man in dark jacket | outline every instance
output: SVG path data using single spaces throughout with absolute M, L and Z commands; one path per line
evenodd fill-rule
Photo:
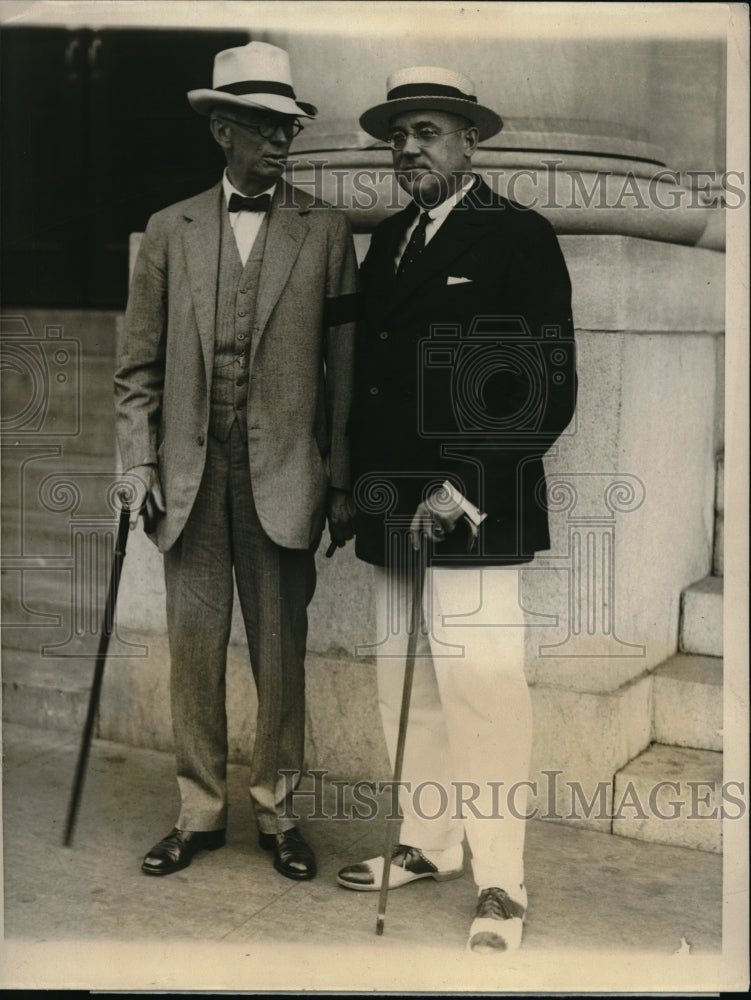
M 404 819 L 388 877 L 393 889 L 423 877 L 447 879 L 463 874 L 463 835 L 468 839 L 479 897 L 468 941 L 472 951 L 506 951 L 519 946 L 527 902 L 523 866 L 525 794 L 531 748 L 531 707 L 524 669 L 525 616 L 519 601 L 519 567 L 550 546 L 543 455 L 572 419 L 576 395 L 575 353 L 568 272 L 549 222 L 493 193 L 470 168 L 478 142 L 500 131 L 502 120 L 478 102 L 469 78 L 445 69 L 418 67 L 396 72 L 389 80 L 387 101 L 365 112 L 359 124 L 372 135 L 391 144 L 397 181 L 413 197 L 412 205 L 378 225 L 362 268 L 363 306 L 351 431 L 356 480 L 357 556 L 376 567 L 379 701 L 386 740 L 393 761 L 396 746 L 414 550 L 427 547 L 429 561 L 423 597 L 424 634 L 419 641 L 400 795 Z M 353 890 L 379 890 L 385 859 L 375 858 L 340 870 L 338 883 Z

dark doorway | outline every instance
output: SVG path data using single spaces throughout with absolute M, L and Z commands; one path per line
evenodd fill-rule
M 1 167 L 2 191 L 2 291 L 4 307 L 123 308 L 127 297 L 129 232 L 142 231 L 151 212 L 198 192 L 218 180 L 224 159 L 210 137 L 207 121 L 189 108 L 186 91 L 210 85 L 215 52 L 250 40 L 246 32 L 171 30 L 81 29 L 10 27 L 0 31 L 0 64 L 3 106 Z

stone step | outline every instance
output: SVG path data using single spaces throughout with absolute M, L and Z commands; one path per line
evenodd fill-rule
M 638 840 L 722 853 L 722 806 L 723 754 L 715 751 L 665 745 L 654 743 L 615 775 L 612 830 L 613 834 Z M 727 807 L 729 817 L 738 815 L 738 807 L 728 800 Z
M 716 471 L 715 510 L 714 535 L 713 558 L 713 574 L 717 576 L 723 576 L 724 570 L 724 455 L 718 455 Z
M 613 821 L 604 816 L 604 829 L 622 836 L 711 851 L 720 851 L 719 823 L 705 817 L 717 800 L 722 779 L 722 754 L 713 750 L 655 744 L 624 767 L 605 786 L 613 792 Z M 39 655 L 40 629 L 12 630 L 17 643 L 3 647 L 3 719 L 29 726 L 81 734 L 94 672 L 96 643 L 81 644 L 80 656 Z M 169 708 L 169 674 L 166 635 L 153 635 L 140 650 L 137 644 L 147 638 L 124 629 L 121 636 L 114 636 L 105 670 L 96 735 L 101 738 L 168 751 L 172 749 Z M 306 766 L 327 767 L 338 776 L 371 774 L 374 758 L 380 761 L 377 772 L 389 773 L 379 729 L 370 725 L 370 706 L 377 700 L 374 669 L 361 670 L 369 691 L 357 708 L 357 723 L 347 733 L 330 733 L 325 705 L 338 700 L 351 686 L 352 663 L 308 657 L 308 733 L 306 743 Z M 662 735 L 671 733 L 663 716 L 685 716 L 684 725 L 693 725 L 691 698 L 709 700 L 716 707 L 700 722 L 708 733 L 716 713 L 721 663 L 707 662 L 700 666 L 694 657 L 675 657 L 656 672 L 655 680 L 655 724 Z M 229 645 L 228 658 L 228 713 L 230 761 L 248 761 L 255 730 L 255 692 L 245 647 Z M 677 785 L 653 791 L 659 781 L 676 781 Z M 658 812 L 670 815 L 681 809 L 678 820 L 661 819 Z M 673 733 L 682 720 L 675 718 Z
M 653 703 L 653 737 L 656 743 L 716 751 L 723 750 L 723 660 L 717 657 L 677 654 L 659 666 L 654 672 Z
M 708 576 L 692 584 L 683 591 L 679 645 L 682 652 L 714 657 L 721 657 L 723 653 L 723 578 L 718 576 Z
M 81 732 L 85 721 L 95 661 L 46 659 L 16 650 L 3 649 L 2 679 L 3 720 L 43 729 L 51 729 L 69 732 Z

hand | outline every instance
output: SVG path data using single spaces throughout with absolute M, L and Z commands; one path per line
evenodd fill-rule
M 469 525 L 472 541 L 478 536 L 478 528 L 466 515 L 460 506 L 448 496 L 446 491 L 440 489 L 435 491 L 424 501 L 419 504 L 410 526 L 410 533 L 414 550 L 420 550 L 420 538 L 423 533 L 436 543 L 440 543 L 455 530 L 457 522 L 462 518 Z
M 134 492 L 130 504 L 130 529 L 134 530 L 137 524 L 139 515 L 143 514 L 144 520 L 144 529 L 148 535 L 154 531 L 159 516 L 165 513 L 165 504 L 156 465 L 142 465 L 127 470 L 128 482 Z
M 328 517 L 329 531 L 332 543 L 339 547 L 344 546 L 346 542 L 354 536 L 354 526 L 353 521 L 356 510 L 354 502 L 348 492 L 330 487 L 328 498 Z

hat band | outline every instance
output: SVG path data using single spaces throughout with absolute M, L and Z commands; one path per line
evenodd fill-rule
M 215 87 L 215 90 L 238 96 L 256 93 L 277 95 L 287 97 L 293 100 L 297 100 L 294 90 L 290 85 L 273 81 L 247 80 Z
M 451 97 L 477 103 L 477 96 L 469 95 L 452 86 L 429 83 L 418 83 L 416 84 L 405 84 L 388 91 L 387 100 L 415 97 L 423 98 L 436 97 Z

